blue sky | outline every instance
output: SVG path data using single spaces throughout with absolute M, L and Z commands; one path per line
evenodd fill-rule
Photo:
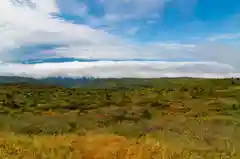
M 240 25 L 239 15 L 240 9 L 240 2 L 237 0 L 189 0 L 152 0 L 148 1 L 140 0 L 119 1 L 115 0 L 112 1 L 108 0 L 89 0 L 85 1 L 77 0 L 72 0 L 68 1 L 64 0 L 57 0 L 57 6 L 59 7 L 60 11 L 57 16 L 69 22 L 77 24 L 85 24 L 95 28 L 100 28 L 114 34 L 140 42 L 165 41 L 189 42 L 193 41 L 193 38 L 205 38 L 219 34 L 238 33 Z
M 149 76 L 158 77 L 171 75 L 174 76 L 199 75 L 199 71 L 204 75 L 213 77 L 222 76 L 237 76 L 240 71 L 240 0 L 1 0 L 0 5 L 1 14 L 0 17 L 0 51 L 1 69 L 0 73 L 3 75 L 27 75 L 36 77 L 61 75 L 64 76 L 81 76 L 86 75 L 90 76 L 117 77 L 144 77 Z M 127 66 L 132 68 L 127 72 L 121 69 Z M 14 70 L 15 67 L 22 68 Z

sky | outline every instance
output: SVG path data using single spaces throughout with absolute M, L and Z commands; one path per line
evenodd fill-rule
M 225 77 L 240 77 L 240 0 L 0 0 L 0 75 L 8 75 L 25 76 L 38 78 L 59 76 L 76 77 L 87 76 L 103 78 L 114 77 L 134 77 L 138 78 L 163 77 L 183 77 L 181 76 L 218 78 Z

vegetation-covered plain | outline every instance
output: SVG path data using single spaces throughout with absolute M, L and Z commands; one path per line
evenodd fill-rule
M 72 158 L 95 159 L 123 159 L 127 158 L 136 159 L 148 159 L 152 158 L 161 159 L 191 159 L 200 158 L 207 159 L 240 158 L 240 79 L 198 79 L 184 78 L 164 79 L 104 79 L 92 80 L 85 85 L 74 83 L 71 88 L 38 83 L 7 83 L 0 85 L 0 158 L 47 158 L 51 159 Z

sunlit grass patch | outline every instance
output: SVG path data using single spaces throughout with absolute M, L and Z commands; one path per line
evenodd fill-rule
M 214 159 L 224 159 L 237 157 L 235 149 L 229 145 L 224 149 L 219 149 L 208 147 L 194 147 L 188 146 L 184 147 L 180 147 L 178 143 L 166 143 L 152 138 L 147 135 L 147 136 L 137 139 L 136 138 L 128 139 L 122 136 L 102 134 L 89 133 L 83 136 L 73 135 L 75 134 L 57 135 L 44 135 L 40 136 L 36 135 L 31 136 L 1 133 L 0 136 L 0 158 L 17 159 L 90 159 L 191 159 L 195 158 Z
M 29 136 L 9 134 L 0 134 L 0 158 L 11 158 L 9 159 L 18 158 L 40 158 L 63 159 L 67 158 L 100 159 L 112 159 L 116 158 L 123 159 L 127 158 L 136 159 L 140 159 L 161 158 L 164 156 L 166 157 L 170 155 L 170 151 L 160 144 L 155 140 L 143 139 L 138 143 L 134 140 L 129 140 L 124 137 L 120 136 L 110 135 L 99 135 L 89 134 L 85 136 L 70 135 L 44 136 Z

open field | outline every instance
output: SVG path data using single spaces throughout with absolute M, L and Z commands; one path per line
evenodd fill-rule
M 109 80 L 104 84 L 105 88 L 80 87 L 68 88 L 45 85 L 16 84 L 0 85 L 0 152 L 1 158 L 50 158 L 55 159 L 60 158 L 108 159 L 112 158 L 121 159 L 125 158 L 138 159 L 162 158 L 181 159 L 192 159 L 203 158 L 205 159 L 240 158 L 240 80 L 236 79 L 221 79 L 215 80 L 211 79 L 129 79 Z

